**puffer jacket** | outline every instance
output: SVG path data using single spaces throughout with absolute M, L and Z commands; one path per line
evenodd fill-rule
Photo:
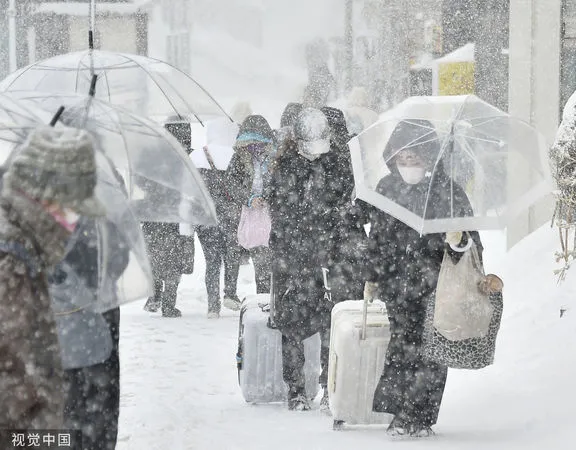
M 0 430 L 15 429 L 59 429 L 62 425 L 64 394 L 61 363 L 56 326 L 51 306 L 46 275 L 63 258 L 69 234 L 38 204 L 20 195 L 0 196 L 0 296 L 0 395 Z

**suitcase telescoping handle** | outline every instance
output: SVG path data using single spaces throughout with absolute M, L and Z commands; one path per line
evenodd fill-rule
M 367 327 L 367 323 L 368 305 L 369 301 L 366 297 L 363 301 L 362 321 L 360 338 L 361 340 L 365 340 L 366 339 Z
M 276 324 L 274 323 L 275 313 L 275 304 L 276 300 L 277 288 L 274 281 L 274 271 L 272 270 L 270 274 L 270 295 L 269 310 L 268 327 L 274 329 L 276 328 Z

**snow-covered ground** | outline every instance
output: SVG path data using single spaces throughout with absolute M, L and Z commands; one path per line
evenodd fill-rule
M 166 319 L 144 312 L 141 303 L 123 306 L 121 346 L 122 370 L 122 394 L 119 450 L 193 449 L 198 450 L 240 449 L 311 450 L 367 449 L 393 445 L 408 449 L 469 450 L 481 449 L 524 450 L 531 449 L 566 450 L 574 448 L 572 440 L 574 422 L 576 418 L 576 309 L 571 308 L 561 320 L 558 312 L 561 305 L 571 307 L 576 297 L 576 274 L 559 287 L 552 272 L 556 265 L 553 256 L 557 234 L 546 225 L 505 254 L 500 233 L 484 234 L 487 271 L 501 274 L 505 282 L 505 311 L 494 365 L 481 371 L 450 371 L 435 438 L 394 443 L 381 428 L 360 428 L 333 432 L 331 419 L 318 411 L 318 400 L 312 412 L 290 412 L 283 404 L 253 405 L 245 403 L 238 387 L 235 360 L 238 313 L 226 312 L 220 320 L 207 320 L 203 277 L 204 263 L 201 247 L 197 244 L 196 271 L 181 282 L 178 304 L 185 315 L 180 319 Z M 255 291 L 251 266 L 242 266 L 238 294 L 248 294 Z

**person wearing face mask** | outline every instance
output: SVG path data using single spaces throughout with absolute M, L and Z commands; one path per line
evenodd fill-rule
M 345 300 L 338 289 L 330 290 L 330 270 L 340 261 L 338 239 L 343 219 L 344 203 L 351 201 L 346 180 L 350 178 L 349 168 L 342 164 L 335 138 L 332 143 L 329 123 L 325 115 L 318 109 L 304 108 L 294 123 L 293 137 L 285 142 L 272 175 L 269 198 L 272 221 L 270 244 L 273 256 L 273 289 L 275 299 L 273 321 L 282 334 L 283 376 L 288 388 L 288 408 L 292 410 L 310 410 L 310 405 L 305 386 L 304 364 L 305 360 L 303 340 L 319 332 L 321 337 L 321 374 L 318 382 L 324 389 L 324 396 L 321 403 L 327 406 L 327 374 L 331 312 L 335 302 Z
M 237 220 L 234 229 L 237 230 L 243 208 L 268 209 L 268 191 L 274 158 L 276 150 L 273 131 L 265 118 L 260 115 L 250 115 L 241 124 L 234 147 L 234 153 L 227 171 L 225 179 L 225 185 L 230 197 L 230 210 L 235 212 Z M 270 292 L 270 251 L 266 245 L 248 249 L 254 266 L 255 272 L 256 289 L 258 294 Z M 240 301 L 236 295 L 234 299 L 226 295 L 222 302 L 225 307 L 234 310 L 240 309 Z
M 64 257 L 72 233 L 76 228 L 80 216 L 101 216 L 105 213 L 103 205 L 95 198 L 94 193 L 97 182 L 93 142 L 87 131 L 66 127 L 40 127 L 32 132 L 24 144 L 13 152 L 3 176 L 0 206 L 0 329 L 0 430 L 18 429 L 22 430 L 61 429 L 63 425 L 64 390 L 60 349 L 48 286 L 47 276 Z M 5 437 L 5 431 L 0 431 L 0 443 Z
M 414 436 L 428 436 L 433 434 L 431 427 L 436 423 L 447 376 L 447 367 L 425 360 L 422 356 L 422 335 L 424 327 L 427 299 L 434 294 L 445 250 L 456 263 L 467 243 L 466 233 L 436 233 L 423 235 L 383 211 L 373 208 L 371 212 L 371 227 L 368 243 L 368 259 L 364 297 L 370 300 L 375 298 L 382 299 L 386 304 L 391 333 L 384 370 L 374 395 L 373 411 L 393 414 L 394 418 L 388 430 L 392 434 L 408 434 Z M 449 217 L 452 210 L 459 218 L 474 214 L 464 190 L 448 176 L 438 158 L 441 149 L 439 140 L 433 125 L 425 120 L 401 121 L 391 135 L 383 155 L 391 173 L 378 182 L 377 191 L 409 210 L 428 219 Z M 470 235 L 476 244 L 481 258 L 483 248 L 478 232 L 472 231 Z M 454 191 L 450 198 L 442 193 L 450 191 L 449 185 Z

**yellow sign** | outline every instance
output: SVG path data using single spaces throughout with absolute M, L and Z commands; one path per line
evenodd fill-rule
M 475 83 L 474 82 L 474 62 L 452 62 L 448 63 L 440 63 L 438 69 L 438 95 L 459 95 L 474 94 Z

